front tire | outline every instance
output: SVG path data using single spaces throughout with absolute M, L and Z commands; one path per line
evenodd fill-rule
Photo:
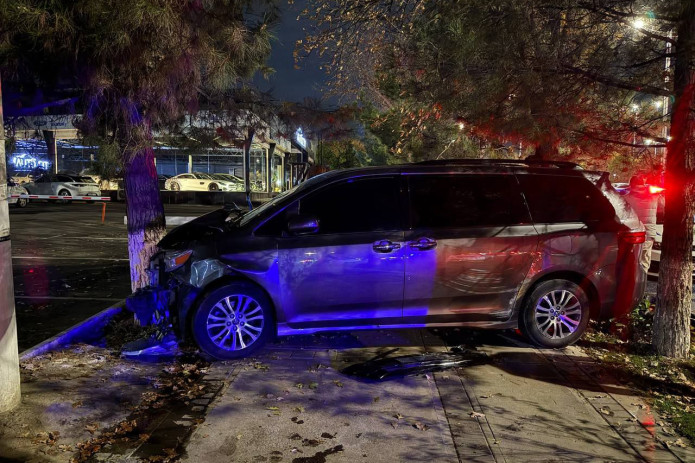
M 70 192 L 66 189 L 63 189 L 58 192 L 58 196 L 72 196 Z M 69 201 L 70 200 L 62 199 L 57 201 L 62 204 L 67 204 Z
M 579 339 L 587 327 L 590 316 L 590 303 L 586 293 L 580 286 L 568 280 L 557 279 L 543 282 L 534 288 L 532 293 L 527 299 L 520 315 L 520 327 L 523 333 L 535 344 L 541 347 L 552 348 L 562 348 L 574 343 Z
M 180 191 L 180 186 L 178 182 L 172 182 L 170 185 L 171 190 L 174 191 Z
M 217 359 L 224 360 L 240 358 L 250 355 L 261 347 L 271 335 L 274 328 L 274 315 L 272 305 L 268 297 L 259 287 L 247 282 L 236 282 L 224 286 L 213 291 L 206 296 L 197 308 L 192 320 L 192 328 L 193 336 L 197 344 L 203 352 Z
M 218 191 L 219 189 L 218 185 L 214 183 L 213 183 L 209 185 L 209 191 Z
M 28 204 L 28 199 L 24 198 L 18 198 L 16 205 L 19 208 L 25 208 Z

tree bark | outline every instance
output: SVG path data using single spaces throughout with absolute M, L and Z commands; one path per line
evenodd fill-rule
M 130 148 L 126 145 L 124 152 L 124 180 L 125 186 L 129 257 L 130 261 L 131 287 L 133 291 L 148 285 L 149 281 L 147 271 L 150 259 L 158 251 L 157 244 L 166 233 L 164 210 L 158 186 L 158 178 L 151 143 L 152 139 L 151 130 L 148 121 L 137 119 L 140 123 L 131 127 L 131 134 L 136 136 L 128 139 L 141 140 Z
M 693 170 L 695 166 L 695 153 L 693 141 L 695 122 L 691 109 L 695 101 L 695 75 L 691 69 L 695 55 L 695 48 L 692 42 L 695 37 L 695 2 L 683 2 L 677 38 L 674 79 L 674 90 L 676 101 L 671 121 L 671 139 L 667 147 L 666 172 L 666 197 L 657 304 L 654 323 L 653 344 L 658 354 L 670 357 L 685 358 L 689 357 L 690 341 L 690 321 L 692 298 L 692 272 L 693 268 L 691 255 L 693 243 Z
M 5 137 L 2 107 L 2 92 L 0 83 L 0 412 L 6 412 L 19 405 L 21 399 L 18 348 L 14 299 L 13 281 L 10 238 L 10 226 L 7 196 L 7 174 L 5 160 Z

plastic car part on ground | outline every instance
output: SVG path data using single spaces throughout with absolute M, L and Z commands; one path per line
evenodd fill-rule
M 488 358 L 486 354 L 457 347 L 450 352 L 427 353 L 394 357 L 386 357 L 399 349 L 393 349 L 365 362 L 351 365 L 343 369 L 342 373 L 351 376 L 371 380 L 385 380 L 399 378 L 405 376 L 422 374 L 447 370 L 451 368 L 476 365 L 486 362 Z
M 145 361 L 156 361 L 167 360 L 176 357 L 180 352 L 177 338 L 173 333 L 169 333 L 160 339 L 157 335 L 147 338 L 142 338 L 124 345 L 121 352 L 124 357 L 133 359 L 137 359 Z

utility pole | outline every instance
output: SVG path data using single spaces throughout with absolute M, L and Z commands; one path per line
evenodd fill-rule
M 10 237 L 10 227 L 8 207 L 7 173 L 6 166 L 4 121 L 2 110 L 2 88 L 0 79 L 0 412 L 9 411 L 18 405 L 21 397 L 20 392 L 19 360 L 15 312 Z

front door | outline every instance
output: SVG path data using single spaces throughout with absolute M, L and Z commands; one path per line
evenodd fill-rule
M 509 318 L 515 298 L 529 270 L 538 245 L 538 238 L 514 176 L 510 174 L 469 174 L 436 174 L 408 176 L 411 229 L 406 232 L 406 275 L 404 301 L 404 320 L 409 323 L 437 323 L 487 321 Z
M 337 181 L 301 198 L 297 204 L 299 216 L 318 218 L 319 228 L 315 234 L 283 237 L 278 240 L 278 261 L 282 298 L 282 307 L 286 322 L 293 328 L 330 327 L 398 323 L 402 316 L 404 266 L 403 255 L 403 231 L 401 221 L 399 176 L 378 176 Z

